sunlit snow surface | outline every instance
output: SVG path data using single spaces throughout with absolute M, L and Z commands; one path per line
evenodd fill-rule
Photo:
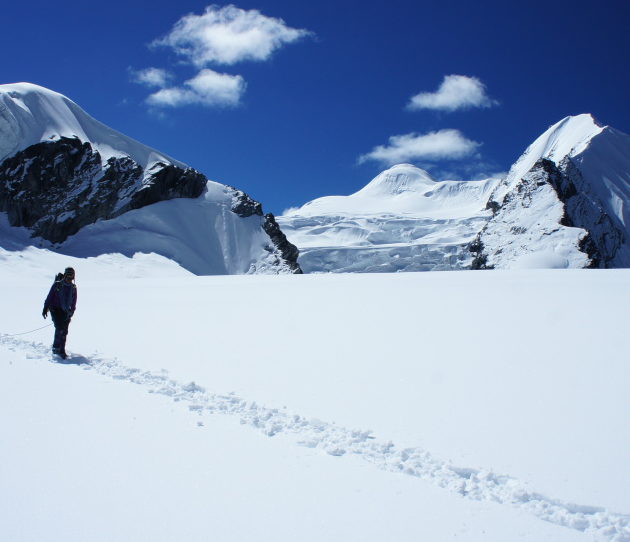
M 469 265 L 473 257 L 465 247 L 481 229 L 492 213 L 484 208 L 491 193 L 500 179 L 464 182 L 458 181 L 434 181 L 426 171 L 409 164 L 400 164 L 383 172 L 361 190 L 349 196 L 331 196 L 319 198 L 299 208 L 287 211 L 277 220 L 288 239 L 300 249 L 299 263 L 305 272 L 384 272 L 459 269 Z
M 291 273 L 290 267 L 278 263 L 277 252 L 262 228 L 264 217 L 254 215 L 243 219 L 231 211 L 231 188 L 209 181 L 205 192 L 201 197 L 193 199 L 182 198 L 161 202 L 139 209 L 130 211 L 112 220 L 102 220 L 87 226 L 54 249 L 58 253 L 77 258 L 108 256 L 124 261 L 128 258 L 142 258 L 147 254 L 160 255 L 161 259 L 171 259 L 169 267 L 182 267 L 195 274 L 201 275 L 258 273 L 263 274 Z M 51 244 L 40 239 L 31 239 L 29 230 L 9 226 L 6 213 L 0 213 L 0 247 L 16 249 L 26 249 L 34 244 L 50 248 Z
M 630 540 L 630 492 L 627 309 L 630 299 L 630 270 L 579 270 L 351 275 L 196 277 L 161 257 L 111 255 L 81 260 L 30 247 L 23 251 L 0 251 L 3 309 L 0 313 L 0 521 L 3 537 L 14 542 L 49 540 L 78 541 L 267 540 L 272 541 L 381 540 L 547 541 Z M 68 363 L 55 363 L 49 352 L 52 327 L 17 336 L 47 324 L 39 313 L 54 273 L 69 264 L 77 268 L 78 308 L 70 329 Z
M 92 145 L 101 155 L 103 162 L 112 157 L 128 156 L 146 170 L 157 162 L 170 163 L 183 168 L 187 166 L 156 150 L 150 148 L 112 129 L 90 116 L 71 100 L 58 93 L 30 83 L 17 83 L 13 84 L 0 85 L 0 162 L 19 151 L 39 142 L 56 139 L 60 137 L 77 138 Z

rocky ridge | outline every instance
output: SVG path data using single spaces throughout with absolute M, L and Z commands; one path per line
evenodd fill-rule
M 474 256 L 472 269 L 508 268 L 516 266 L 534 267 L 609 268 L 630 266 L 629 230 L 626 224 L 630 194 L 630 161 L 627 156 L 615 156 L 620 143 L 630 152 L 630 137 L 608 127 L 602 127 L 589 115 L 568 118 L 553 126 L 532 144 L 492 194 L 487 204 L 493 215 L 469 247 Z M 563 144 L 566 148 L 561 152 L 557 151 Z

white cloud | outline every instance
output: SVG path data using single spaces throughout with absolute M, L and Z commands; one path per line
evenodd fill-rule
M 486 87 L 478 78 L 459 75 L 447 75 L 444 79 L 437 91 L 432 93 L 420 93 L 412 97 L 407 107 L 411 110 L 429 109 L 446 111 L 450 112 L 460 109 L 464 109 L 476 107 L 481 108 L 487 108 L 497 104 L 497 102 L 489 98 L 486 93 Z
M 145 85 L 145 86 L 163 88 L 167 86 L 173 75 L 166 70 L 152 67 L 136 71 L 130 69 L 132 80 L 137 83 Z
M 242 76 L 238 75 L 221 74 L 209 69 L 203 69 L 193 78 L 184 82 L 183 86 L 164 88 L 150 95 L 147 99 L 147 103 L 154 106 L 169 107 L 178 107 L 192 104 L 215 107 L 220 106 L 234 106 L 238 105 L 247 85 Z
M 389 165 L 420 160 L 432 161 L 448 159 L 460 159 L 472 155 L 481 144 L 466 138 L 459 130 L 445 129 L 435 132 L 430 132 L 426 134 L 417 134 L 413 133 L 389 137 L 388 145 L 376 146 L 371 152 L 359 157 L 359 163 L 374 160 Z
M 202 15 L 189 14 L 179 20 L 168 35 L 158 40 L 154 41 L 152 45 L 168 46 L 197 66 L 202 67 L 212 63 L 226 64 L 230 65 L 245 60 L 263 61 L 268 59 L 272 53 L 283 45 L 293 42 L 312 33 L 303 29 L 297 29 L 287 26 L 283 20 L 265 16 L 257 10 L 244 10 L 232 5 L 221 7 L 213 5 L 207 7 Z

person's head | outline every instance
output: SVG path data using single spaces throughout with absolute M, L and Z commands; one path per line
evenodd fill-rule
M 65 269 L 64 274 L 64 280 L 68 282 L 72 282 L 74 280 L 75 276 L 75 272 L 73 268 L 69 267 Z

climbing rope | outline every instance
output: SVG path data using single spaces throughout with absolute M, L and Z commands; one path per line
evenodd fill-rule
M 3 336 L 10 337 L 23 335 L 28 334 L 44 329 L 53 325 L 53 323 L 50 323 L 45 326 L 29 331 L 20 333 L 12 334 L 2 334 Z

